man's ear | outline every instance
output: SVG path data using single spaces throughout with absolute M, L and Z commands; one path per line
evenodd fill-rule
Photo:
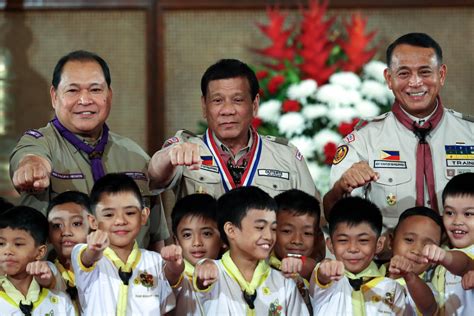
M 326 240 L 326 245 L 329 250 L 330 250 L 331 254 L 335 255 L 334 254 L 334 251 L 332 242 L 330 237 L 327 237 Z
M 386 236 L 380 236 L 377 241 L 375 252 L 375 254 L 379 254 L 384 248 L 384 245 L 386 240 Z
M 236 235 L 236 227 L 230 222 L 226 222 L 224 225 L 224 232 L 226 233 L 228 241 L 229 240 L 234 239 Z
M 57 96 L 57 92 L 53 85 L 51 85 L 50 90 L 51 104 L 54 110 L 55 108 L 56 110 L 56 102 Z
M 384 77 L 387 84 L 390 90 L 392 89 L 391 79 L 392 75 L 391 70 L 388 68 L 387 67 L 384 71 Z
M 91 230 L 97 230 L 98 228 L 98 226 L 95 216 L 91 215 L 93 214 L 88 214 L 87 217 L 87 221 L 88 219 L 89 226 Z
M 46 255 L 47 251 L 47 247 L 46 245 L 43 245 L 39 246 L 37 250 L 38 250 L 38 253 L 36 257 L 35 256 L 35 260 L 40 261 L 38 260 L 44 259 L 42 258 Z
M 144 207 L 141 212 L 141 224 L 142 226 L 145 225 L 150 214 L 150 209 L 148 207 Z
M 201 107 L 202 115 L 204 119 L 207 119 L 206 109 L 206 107 L 207 109 L 206 100 L 205 96 L 201 96 Z

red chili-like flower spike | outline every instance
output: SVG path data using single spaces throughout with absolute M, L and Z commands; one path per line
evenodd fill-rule
M 351 18 L 350 23 L 344 21 L 344 25 L 347 33 L 347 37 L 346 41 L 338 39 L 337 42 L 346 55 L 348 60 L 340 61 L 340 68 L 346 71 L 359 72 L 363 66 L 365 64 L 372 59 L 376 52 L 376 48 L 368 50 L 367 47 L 373 39 L 376 33 L 375 31 L 371 32 L 366 35 L 365 31 L 367 20 L 358 13 L 352 15 Z

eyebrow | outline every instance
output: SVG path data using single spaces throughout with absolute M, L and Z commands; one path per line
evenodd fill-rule
M 337 236 L 335 237 L 350 237 L 353 236 L 345 233 L 340 233 L 335 235 Z M 370 234 L 366 232 L 365 232 L 355 235 L 355 237 L 370 236 Z
M 269 222 L 267 220 L 263 219 L 258 219 L 253 222 L 256 224 L 269 224 Z M 270 223 L 271 225 L 276 224 L 277 224 L 277 221 L 276 220 L 274 221 L 271 223 Z

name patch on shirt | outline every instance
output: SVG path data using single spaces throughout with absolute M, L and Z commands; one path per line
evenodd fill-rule
M 258 169 L 258 175 L 261 176 L 273 177 L 277 178 L 281 178 L 289 180 L 289 172 L 276 170 L 270 169 Z
M 219 173 L 218 167 L 216 166 L 212 166 L 202 165 L 201 164 L 200 169 L 203 170 L 215 173 Z
M 140 180 L 147 181 L 148 179 L 145 173 L 141 172 L 131 171 L 127 172 L 124 172 L 124 174 L 130 177 L 135 180 Z
M 445 145 L 446 159 L 446 166 L 454 168 L 469 168 L 474 167 L 474 145 L 455 144 L 457 145 Z
M 76 173 L 68 174 L 60 173 L 53 170 L 51 173 L 52 176 L 59 179 L 69 180 L 72 179 L 84 179 L 84 174 L 80 173 Z
M 36 130 L 31 129 L 31 130 L 26 131 L 25 134 L 25 135 L 29 135 L 37 139 L 44 136 L 42 133 Z
M 382 168 L 401 169 L 405 169 L 407 168 L 406 163 L 406 161 L 400 161 L 380 160 L 374 160 L 374 168 Z

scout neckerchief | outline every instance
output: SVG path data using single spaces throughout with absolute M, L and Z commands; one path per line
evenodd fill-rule
M 134 243 L 133 249 L 128 258 L 126 264 L 121 260 L 111 248 L 107 248 L 104 250 L 104 254 L 114 265 L 118 270 L 119 277 L 121 278 L 122 282 L 120 286 L 117 307 L 116 316 L 122 316 L 126 315 L 127 307 L 128 293 L 128 289 L 129 281 L 132 275 L 134 269 L 139 262 L 141 257 L 141 253 L 139 248 L 137 242 Z
M 60 263 L 58 259 L 55 259 L 54 263 L 57 268 L 61 274 L 62 279 L 65 281 L 66 285 L 66 291 L 67 293 L 70 297 L 73 302 L 76 302 L 78 295 L 77 289 L 75 285 L 75 276 L 73 271 L 69 270 L 68 270 Z
M 254 138 L 250 150 L 250 159 L 240 180 L 240 185 L 237 185 L 232 177 L 232 175 L 229 171 L 227 164 L 223 160 L 220 154 L 217 146 L 210 129 L 207 129 L 203 138 L 204 142 L 210 151 L 217 165 L 225 191 L 227 192 L 239 186 L 247 186 L 251 185 L 257 169 L 261 154 L 262 148 L 262 141 L 260 135 L 253 129 L 250 136 Z
M 365 284 L 377 277 L 383 276 L 379 270 L 374 262 L 371 262 L 369 266 L 361 272 L 354 274 L 346 270 L 344 273 L 353 289 L 352 294 L 352 306 L 354 315 L 365 315 L 365 303 L 363 294 L 360 288 Z
M 91 162 L 92 173 L 94 182 L 101 178 L 105 174 L 102 162 L 102 156 L 104 152 L 108 139 L 109 131 L 108 127 L 104 122 L 102 135 L 98 143 L 94 148 L 86 144 L 74 134 L 61 124 L 57 118 L 52 119 L 52 123 L 58 131 L 62 137 L 72 144 L 75 148 L 84 152 L 87 154 Z
M 270 267 L 265 260 L 260 260 L 257 265 L 250 283 L 246 281 L 238 268 L 232 260 L 232 259 L 228 250 L 222 257 L 221 261 L 223 266 L 226 271 L 239 285 L 243 293 L 243 297 L 246 302 L 248 306 L 246 316 L 255 315 L 255 301 L 257 294 L 257 288 L 265 281 L 268 276 L 270 272 Z
M 26 297 L 18 290 L 16 288 L 10 281 L 7 277 L 1 277 L 0 282 L 1 286 L 6 294 L 13 300 L 15 304 L 17 304 L 22 313 L 26 316 L 30 316 L 34 307 L 34 303 L 38 300 L 40 296 L 41 288 L 35 279 L 33 278 L 28 289 Z
M 419 140 L 416 153 L 416 206 L 424 206 L 424 189 L 425 179 L 428 186 L 428 194 L 431 202 L 431 206 L 435 211 L 439 212 L 439 210 L 436 196 L 435 185 L 432 156 L 429 143 L 427 142 L 427 138 L 432 130 L 436 128 L 443 116 L 444 110 L 439 95 L 437 98 L 437 108 L 431 117 L 421 126 L 410 118 L 402 109 L 401 106 L 397 100 L 392 107 L 392 111 L 398 121 L 408 129 L 413 132 L 418 139 Z
M 189 279 L 192 279 L 194 272 L 194 267 L 190 262 L 185 259 L 184 258 L 185 269 L 184 271 L 186 275 Z

